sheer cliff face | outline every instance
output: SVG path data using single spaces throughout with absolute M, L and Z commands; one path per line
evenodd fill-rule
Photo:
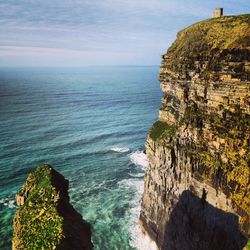
M 140 221 L 144 231 L 156 242 L 159 248 L 166 249 L 241 249 L 246 243 L 245 237 L 249 237 L 250 205 L 249 193 L 250 189 L 250 156 L 249 152 L 250 134 L 250 49 L 249 39 L 250 29 L 250 14 L 241 16 L 217 18 L 198 23 L 178 33 L 176 40 L 163 58 L 159 79 L 161 88 L 164 94 L 158 121 L 151 127 L 146 144 L 146 151 L 149 162 L 145 177 L 144 192 L 142 199 Z

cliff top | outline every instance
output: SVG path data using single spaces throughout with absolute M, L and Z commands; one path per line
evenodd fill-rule
M 194 57 L 198 56 L 199 57 L 206 56 L 210 54 L 212 50 L 215 52 L 221 52 L 224 50 L 230 50 L 239 49 L 241 50 L 250 49 L 250 14 L 244 14 L 246 15 L 232 16 L 224 16 L 224 17 L 208 19 L 192 25 L 184 29 L 177 34 L 177 39 L 168 50 L 167 55 L 164 55 L 163 58 L 167 58 Z

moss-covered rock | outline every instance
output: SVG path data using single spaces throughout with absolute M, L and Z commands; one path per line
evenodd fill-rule
M 16 195 L 17 204 L 21 206 L 16 213 L 14 220 L 13 249 L 92 249 L 91 238 L 91 234 L 90 225 L 83 221 L 81 215 L 76 212 L 69 202 L 68 189 L 68 181 L 50 166 L 46 164 L 42 164 L 34 172 L 30 173 L 25 183 L 20 191 Z
M 165 139 L 170 137 L 174 135 L 176 131 L 177 127 L 160 121 L 156 121 L 153 125 L 151 129 L 150 130 L 149 135 L 152 139 L 156 141 L 159 140 Z

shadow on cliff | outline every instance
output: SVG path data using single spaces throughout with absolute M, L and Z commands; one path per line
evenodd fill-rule
M 65 237 L 62 241 L 60 245 L 57 249 L 64 250 L 91 250 L 93 247 L 91 240 L 91 225 L 83 220 L 82 216 L 77 212 L 69 202 L 68 187 L 68 181 L 62 175 L 52 168 L 52 181 L 53 185 L 60 193 L 60 197 L 58 205 L 58 211 L 59 215 L 63 217 L 63 229 Z
M 234 214 L 225 212 L 208 204 L 205 200 L 198 197 L 190 191 L 184 191 L 180 197 L 178 202 L 172 212 L 168 223 L 165 228 L 164 240 L 162 249 L 171 250 L 224 250 L 232 250 L 243 249 L 247 242 L 246 238 L 241 234 L 239 230 L 238 217 Z

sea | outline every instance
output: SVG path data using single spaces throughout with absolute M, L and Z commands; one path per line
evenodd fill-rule
M 143 179 L 147 161 L 144 151 L 144 146 L 148 131 L 153 123 L 157 118 L 162 95 L 158 80 L 159 66 L 98 66 L 94 67 L 64 68 L 0 68 L 0 249 L 11 249 L 11 243 L 13 230 L 12 225 L 13 218 L 17 207 L 15 203 L 15 193 L 21 188 L 29 173 L 42 163 L 47 163 L 51 165 L 69 180 L 69 187 L 70 201 L 74 207 L 92 227 L 92 240 L 96 250 L 115 250 L 138 249 L 143 240 L 137 223 L 139 218 L 141 197 L 143 190 Z

